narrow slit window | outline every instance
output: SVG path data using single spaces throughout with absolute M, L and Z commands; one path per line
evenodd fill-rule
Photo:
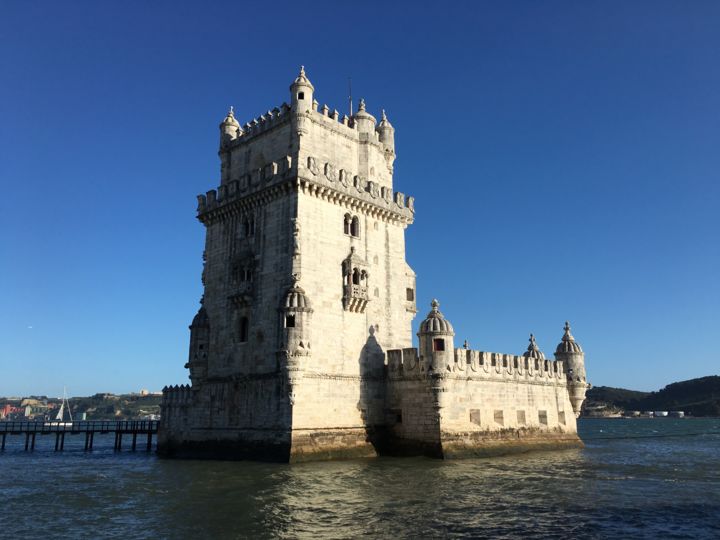
M 241 317 L 239 325 L 239 341 L 243 343 L 248 341 L 248 331 L 249 323 L 247 317 Z

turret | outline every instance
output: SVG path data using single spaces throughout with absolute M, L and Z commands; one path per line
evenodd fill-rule
M 358 107 L 358 112 L 353 117 L 354 123 L 359 133 L 365 133 L 369 134 L 374 133 L 375 129 L 376 121 L 375 117 L 368 113 L 366 110 L 364 99 L 361 99 Z
M 387 118 L 385 110 L 382 110 L 382 114 L 381 121 L 376 129 L 377 130 L 380 142 L 385 146 L 386 150 L 394 155 L 394 128 Z
M 540 361 L 545 360 L 545 356 L 543 352 L 538 347 L 535 339 L 533 334 L 531 332 L 529 340 L 530 343 L 527 349 L 523 354 L 524 358 L 534 359 Z
M 219 124 L 220 134 L 220 145 L 221 149 L 226 147 L 229 143 L 237 138 L 242 134 L 242 130 L 234 115 L 233 107 L 231 106 L 227 115 L 223 121 Z
M 290 87 L 291 97 L 291 107 L 294 112 L 303 113 L 312 109 L 313 107 L 313 96 L 314 88 L 305 73 L 304 66 L 301 66 L 299 74 Z
M 204 306 L 201 306 L 189 327 L 191 333 L 190 340 L 189 360 L 184 366 L 190 370 L 190 378 L 193 385 L 203 381 L 207 375 L 209 341 L 210 335 L 210 325 L 208 316 Z
M 299 275 L 293 275 L 293 284 L 287 292 L 280 308 L 282 335 L 281 349 L 285 350 L 291 355 L 310 355 L 310 317 L 313 311 L 304 290 L 298 285 Z
M 570 398 L 576 417 L 580 415 L 582 404 L 585 399 L 586 391 L 590 386 L 586 381 L 586 375 L 584 357 L 584 353 L 579 343 L 577 343 L 571 333 L 570 323 L 566 321 L 564 328 L 564 334 L 561 341 L 558 345 L 555 352 L 555 357 L 557 361 L 562 361 L 564 366 Z
M 419 342 L 419 350 L 421 361 L 426 362 L 429 368 L 435 371 L 444 371 L 454 363 L 454 331 L 451 324 L 443 315 L 439 310 L 439 302 L 433 298 L 431 305 L 431 309 L 426 318 L 420 325 L 418 334 Z

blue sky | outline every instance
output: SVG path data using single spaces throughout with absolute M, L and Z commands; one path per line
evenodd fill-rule
M 719 371 L 720 307 L 720 186 L 720 4 L 716 2 L 364 2 L 360 3 L 157 2 L 3 2 L 0 18 L 0 228 L 0 344 L 0 395 L 60 394 L 66 384 L 71 395 L 133 391 L 186 382 L 187 327 L 198 306 L 204 230 L 195 219 L 195 195 L 218 185 L 217 126 L 231 103 L 242 123 L 289 99 L 288 86 L 303 63 L 321 102 L 344 111 L 350 75 L 356 97 L 364 97 L 371 113 L 385 108 L 396 129 L 396 189 L 416 196 L 416 223 L 407 230 L 407 256 L 418 275 L 419 322 L 435 296 L 455 327 L 457 344 L 467 338 L 474 349 L 521 353 L 531 331 L 546 354 L 553 352 L 567 318 L 586 353 L 589 379 L 595 384 L 647 389 Z

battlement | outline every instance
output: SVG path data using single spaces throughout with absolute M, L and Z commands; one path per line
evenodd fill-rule
M 382 186 L 377 182 L 368 179 L 362 175 L 357 175 L 347 169 L 339 168 L 336 164 L 329 162 L 322 163 L 316 158 L 308 155 L 306 163 L 298 164 L 300 177 L 304 180 L 308 180 L 320 188 L 332 188 L 339 196 L 346 195 L 359 199 L 364 202 L 384 208 L 403 215 L 412 221 L 415 210 L 414 203 L 414 197 L 408 196 L 401 192 L 394 192 L 391 187 Z
M 228 148 L 244 144 L 259 135 L 279 125 L 286 123 L 291 117 L 291 106 L 284 102 L 279 106 L 267 111 L 259 116 L 254 118 L 242 125 L 237 136 L 228 144 Z M 305 116 L 321 125 L 339 130 L 341 134 L 360 139 L 356 123 L 353 116 L 345 114 L 341 116 L 337 109 L 330 110 L 329 106 L 325 104 L 318 111 L 318 102 L 314 100 L 312 109 L 297 116 Z M 368 134 L 367 140 L 381 144 L 379 131 Z
M 285 102 L 280 106 L 274 108 L 242 125 L 237 137 L 228 143 L 228 148 L 241 145 L 246 143 L 257 136 L 279 125 L 286 123 L 290 118 L 291 107 Z
M 198 204 L 197 211 L 199 217 L 232 202 L 291 178 L 297 171 L 302 189 L 339 202 L 347 202 L 352 206 L 378 213 L 391 213 L 408 223 L 412 222 L 415 210 L 413 197 L 393 190 L 361 175 L 354 175 L 350 170 L 340 169 L 334 164 L 327 162 L 321 165 L 315 157 L 307 157 L 307 163 L 302 166 L 295 164 L 289 155 L 278 161 L 273 161 L 217 188 L 197 196 Z
M 531 381 L 560 383 L 564 385 L 566 380 L 562 361 L 542 360 L 509 354 L 480 351 L 461 348 L 455 348 L 454 353 L 454 361 L 442 371 L 447 374 L 451 373 L 471 377 L 491 378 L 513 382 Z M 406 377 L 416 378 L 433 372 L 430 358 L 421 358 L 416 348 L 387 350 L 386 355 L 387 373 L 391 379 L 400 379 Z
M 192 392 L 190 385 L 176 385 L 172 386 L 167 386 L 162 389 L 163 396 L 162 401 L 162 406 L 169 405 L 176 406 L 190 404 L 191 400 Z

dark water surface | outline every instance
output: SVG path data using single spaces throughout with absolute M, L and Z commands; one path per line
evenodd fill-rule
M 582 420 L 579 426 L 587 448 L 500 458 L 453 461 L 390 458 L 292 465 L 231 462 L 165 461 L 144 452 L 112 452 L 112 437 L 96 439 L 96 451 L 83 453 L 83 436 L 68 436 L 63 454 L 53 453 L 54 437 L 39 437 L 35 453 L 24 453 L 22 437 L 8 438 L 8 447 L 0 457 L 0 538 L 347 538 L 426 538 L 449 537 L 496 538 L 720 538 L 720 419 L 635 419 L 631 420 Z

